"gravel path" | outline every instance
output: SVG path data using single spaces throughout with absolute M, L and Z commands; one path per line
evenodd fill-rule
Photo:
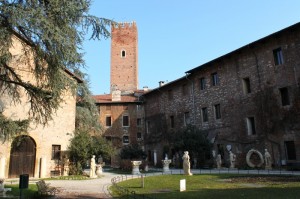
M 73 199 L 79 199 L 83 198 L 90 199 L 94 199 L 111 198 L 111 197 L 107 191 L 107 187 L 111 185 L 111 178 L 118 175 L 119 174 L 108 173 L 104 172 L 103 177 L 95 179 L 83 180 L 56 180 L 46 181 L 46 182 L 51 184 L 49 185 L 59 189 L 59 193 L 58 194 L 57 193 L 55 198 L 60 198 L 64 199 L 68 198 Z

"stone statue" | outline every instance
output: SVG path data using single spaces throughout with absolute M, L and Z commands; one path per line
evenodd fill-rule
M 90 178 L 96 178 L 96 174 L 95 171 L 96 173 L 96 168 L 95 155 L 93 155 L 90 162 Z
M 217 168 L 220 169 L 222 164 L 222 159 L 220 154 L 218 154 L 216 160 Z
M 235 168 L 236 155 L 233 153 L 232 152 L 232 151 L 229 152 L 230 162 L 230 168 Z
M 265 158 L 265 169 L 271 169 L 272 168 L 271 164 L 272 166 L 271 157 L 271 156 L 267 149 L 265 149 L 264 160 Z
M 68 158 L 67 157 L 66 155 L 63 162 L 63 176 L 68 176 L 69 174 L 69 165 L 70 163 Z
M 182 156 L 183 162 L 183 166 L 184 174 L 187 175 L 192 175 L 192 173 L 190 171 L 190 158 L 188 154 L 188 151 L 185 151 L 183 157 Z

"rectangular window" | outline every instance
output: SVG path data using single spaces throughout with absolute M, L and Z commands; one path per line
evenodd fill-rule
M 275 65 L 279 65 L 283 64 L 284 60 L 283 62 L 283 56 L 281 48 L 276 48 L 278 49 L 273 50 L 274 61 Z
M 173 91 L 172 90 L 168 90 L 168 99 L 171 100 L 173 99 Z
M 213 73 L 211 74 L 212 80 L 212 85 L 214 86 L 219 85 L 219 78 L 217 73 Z
M 129 125 L 129 116 L 127 115 L 123 115 L 122 120 L 123 127 L 128 127 Z
M 137 126 L 141 126 L 142 124 L 142 119 L 141 118 L 137 118 Z
M 106 110 L 111 110 L 111 105 L 106 105 Z
M 200 88 L 200 90 L 205 90 L 206 88 L 206 79 L 204 78 L 200 78 L 199 82 Z
M 207 107 L 205 107 L 201 109 L 202 121 L 203 122 L 208 122 L 208 114 Z
M 138 141 L 142 140 L 142 134 L 143 133 L 139 132 L 137 134 L 137 139 Z
M 136 105 L 137 109 L 137 110 L 141 110 L 142 109 L 141 105 Z
M 243 90 L 244 94 L 247 94 L 251 93 L 250 80 L 248 77 L 246 78 L 244 78 L 242 84 L 243 82 Z
M 221 113 L 220 104 L 216 104 L 214 107 L 215 117 L 215 119 L 221 119 Z
M 52 145 L 52 158 L 50 159 L 55 160 L 60 160 L 61 158 L 61 145 Z
M 173 128 L 174 128 L 174 116 L 170 116 L 170 127 Z
M 279 89 L 281 97 L 282 106 L 290 105 L 290 102 L 288 88 L 286 87 L 282 88 Z
M 128 144 L 129 142 L 129 136 L 123 136 L 123 144 Z
M 184 115 L 184 125 L 186 126 L 190 124 L 190 117 L 189 112 L 185 112 Z
M 285 141 L 286 156 L 288 160 L 296 160 L 296 153 L 294 141 Z
M 106 116 L 106 127 L 111 127 L 111 116 Z
M 248 135 L 254 135 L 256 134 L 255 123 L 254 117 L 250 117 L 246 118 L 247 127 Z

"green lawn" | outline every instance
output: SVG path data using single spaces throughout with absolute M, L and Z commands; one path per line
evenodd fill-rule
M 266 199 L 287 198 L 295 199 L 300 197 L 300 176 L 269 176 L 239 175 L 221 174 L 219 175 L 195 175 L 191 176 L 177 175 L 169 175 L 153 176 L 144 178 L 145 188 L 141 188 L 141 179 L 133 179 L 119 183 L 120 186 L 127 188 L 131 191 L 135 191 L 138 196 L 144 194 L 147 196 L 158 199 L 184 199 L 203 198 L 207 199 L 214 198 L 222 199 L 243 198 L 253 198 L 255 199 L 262 198 Z M 179 192 L 179 181 L 182 179 L 186 179 L 186 186 L 187 190 L 184 192 Z M 118 197 L 114 189 L 110 188 L 114 191 L 114 196 Z

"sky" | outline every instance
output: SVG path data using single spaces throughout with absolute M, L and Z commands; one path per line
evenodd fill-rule
M 170 82 L 184 76 L 187 71 L 221 56 L 252 42 L 299 22 L 300 22 L 300 0 L 294 0 L 184 0 L 93 0 L 90 10 L 90 14 L 103 18 L 111 19 L 117 22 L 130 22 L 135 21 L 138 29 L 138 68 L 139 90 L 146 86 L 152 89 L 158 87 L 158 81 Z M 91 92 L 95 95 L 110 93 L 110 39 L 90 40 L 87 38 L 83 45 L 84 55 L 87 67 L 85 71 L 89 76 Z

